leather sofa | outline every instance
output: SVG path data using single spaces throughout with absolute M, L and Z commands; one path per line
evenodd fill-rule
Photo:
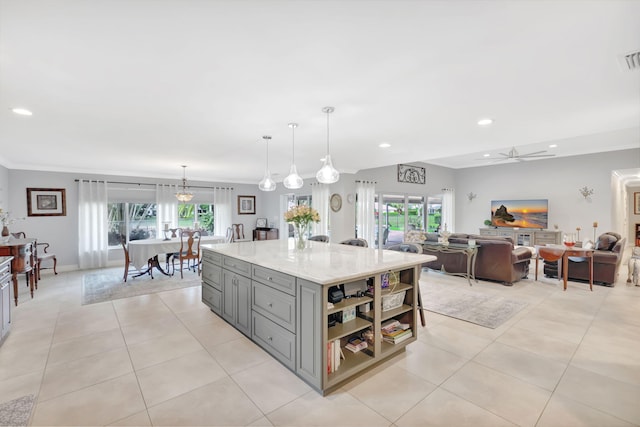
M 468 245 L 468 239 L 474 239 L 479 246 L 476 258 L 475 277 L 479 279 L 500 282 L 505 285 L 511 286 L 515 282 L 527 277 L 529 272 L 530 261 L 532 257 L 532 250 L 527 247 L 515 247 L 510 237 L 492 237 L 463 234 L 453 234 L 449 237 L 448 242 Z M 466 273 L 466 255 L 459 253 L 444 253 L 430 250 L 428 245 L 423 245 L 424 254 L 434 255 L 439 259 L 422 265 L 435 270 L 443 269 L 449 273 Z M 418 236 L 414 236 L 409 231 L 405 237 L 405 241 L 417 240 L 421 238 L 429 242 L 438 241 L 438 235 L 434 233 L 422 233 Z
M 599 236 L 594 246 L 593 261 L 593 283 L 608 286 L 614 286 L 618 272 L 626 242 L 626 238 L 622 238 L 620 234 L 613 232 L 606 232 Z M 589 281 L 589 264 L 586 258 L 576 257 L 569 257 L 568 266 L 568 280 L 581 281 Z M 558 267 L 557 262 L 544 262 L 544 274 L 548 277 L 558 277 Z

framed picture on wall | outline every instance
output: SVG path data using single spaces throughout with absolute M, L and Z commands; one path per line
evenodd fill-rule
M 639 215 L 640 213 L 640 192 L 634 192 L 634 214 Z
M 238 196 L 238 214 L 255 214 L 255 196 Z
M 415 166 L 409 165 L 399 164 L 397 165 L 398 171 L 398 182 L 418 184 L 426 184 L 426 171 L 424 167 Z
M 65 189 L 35 188 L 27 188 L 27 206 L 28 216 L 66 216 L 66 206 Z

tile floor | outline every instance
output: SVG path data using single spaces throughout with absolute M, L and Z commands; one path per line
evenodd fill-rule
M 555 279 L 523 280 L 510 287 L 479 281 L 473 289 L 527 301 L 529 306 L 495 330 L 427 312 L 428 327 L 419 329 L 419 340 L 408 347 L 407 351 L 323 398 L 255 345 L 212 313 L 200 302 L 200 289 L 196 287 L 84 306 L 80 306 L 81 271 L 44 277 L 32 301 L 21 279 L 20 304 L 13 309 L 12 331 L 0 349 L 0 404 L 30 394 L 38 396 L 30 425 L 95 425 L 354 426 L 640 426 L 640 288 L 627 285 L 624 265 L 615 288 L 595 286 L 592 293 L 585 284 L 571 283 L 565 293 Z M 469 286 L 464 279 L 425 271 L 421 280 L 446 282 L 451 286 Z

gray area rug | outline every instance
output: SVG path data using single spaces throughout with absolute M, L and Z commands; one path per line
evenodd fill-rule
M 0 403 L 0 426 L 27 426 L 28 424 L 35 401 L 35 395 L 27 395 L 7 402 Z
M 154 280 L 147 275 L 136 278 L 128 277 L 126 284 L 122 279 L 122 269 L 107 269 L 96 272 L 88 273 L 83 276 L 82 285 L 82 305 L 90 304 L 148 294 L 201 285 L 201 277 L 192 271 L 184 270 L 184 279 L 180 279 L 179 271 L 173 276 L 165 276 L 158 272 L 154 272 Z
M 424 308 L 430 311 L 469 322 L 485 327 L 495 329 L 527 306 L 526 302 L 519 301 L 477 291 L 458 288 L 444 284 L 423 283 L 421 287 Z

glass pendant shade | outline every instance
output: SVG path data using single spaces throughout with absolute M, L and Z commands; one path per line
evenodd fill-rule
M 289 175 L 283 180 L 283 184 L 286 188 L 291 189 L 300 189 L 303 185 L 303 180 L 298 173 L 295 164 L 295 128 L 299 125 L 295 123 L 289 123 L 288 125 L 292 130 L 292 162 Z
M 263 178 L 259 183 L 258 185 L 260 190 L 263 191 L 274 191 L 276 188 L 276 183 L 271 177 L 270 171 L 267 169 Z
M 323 161 L 323 165 L 316 175 L 317 181 L 324 184 L 331 184 L 337 182 L 339 179 L 340 174 L 333 166 L 330 154 L 329 153 L 329 115 L 334 111 L 334 107 L 325 107 L 321 110 L 327 114 L 327 153 Z
M 191 192 L 187 191 L 186 178 L 186 166 L 182 164 L 183 171 L 182 186 L 181 191 L 177 192 L 175 195 L 178 201 L 182 202 L 183 203 L 188 202 L 192 200 L 194 196 Z
M 289 175 L 284 179 L 283 184 L 286 188 L 291 189 L 300 189 L 303 185 L 303 179 L 298 175 L 296 165 L 292 163 Z
M 328 153 L 324 160 L 323 165 L 316 175 L 316 179 L 321 183 L 326 184 L 336 183 L 339 179 L 339 172 L 333 167 L 331 157 Z
M 269 158 L 268 143 L 272 136 L 262 136 L 266 143 L 266 164 L 265 173 L 263 179 L 259 182 L 258 186 L 261 191 L 274 191 L 276 188 L 276 182 L 272 179 L 271 174 L 269 170 Z

